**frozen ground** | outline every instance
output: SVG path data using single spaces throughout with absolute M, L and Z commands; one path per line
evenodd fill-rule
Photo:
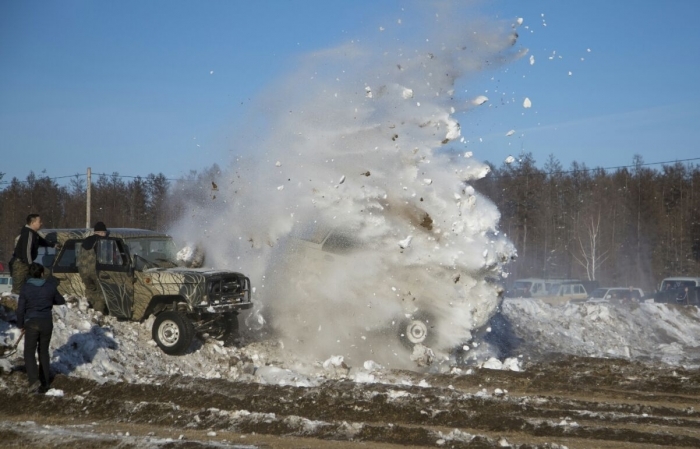
M 0 378 L 0 431 L 6 448 L 31 442 L 36 447 L 66 447 L 90 443 L 91 447 L 300 447 L 354 446 L 362 442 L 391 447 L 398 445 L 453 447 L 698 447 L 700 443 L 700 414 L 695 409 L 699 395 L 697 338 L 700 318 L 697 308 L 646 303 L 551 306 L 532 299 L 508 299 L 502 305 L 502 312 L 481 335 L 450 360 L 409 371 L 388 369 L 368 360 L 358 366 L 348 366 L 340 356 L 329 353 L 325 359 L 309 360 L 289 352 L 275 340 L 250 340 L 243 348 L 225 348 L 217 341 L 195 342 L 189 353 L 181 357 L 165 356 L 150 340 L 150 323 L 121 322 L 96 315 L 73 298 L 67 306 L 56 307 L 52 352 L 53 388 L 47 396 L 29 396 L 23 391 L 26 383 L 19 354 L 4 360 L 11 372 Z M 0 324 L 0 338 L 11 343 L 18 334 L 11 310 Z

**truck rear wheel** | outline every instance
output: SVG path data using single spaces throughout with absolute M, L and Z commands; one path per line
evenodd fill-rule
M 178 312 L 174 311 L 165 311 L 156 316 L 152 329 L 152 337 L 164 353 L 171 355 L 180 355 L 185 353 L 189 347 L 194 337 L 195 333 L 193 324 L 190 319 Z
M 434 343 L 436 335 L 435 328 L 435 320 L 432 314 L 425 312 L 419 312 L 406 319 L 400 321 L 398 331 L 398 335 L 399 339 L 403 345 L 410 349 L 416 344 L 421 344 L 425 346 L 429 346 Z

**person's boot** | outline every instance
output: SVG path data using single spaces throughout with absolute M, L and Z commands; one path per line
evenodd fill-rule
M 39 392 L 39 391 L 42 386 L 41 382 L 39 380 L 35 380 L 35 381 L 29 383 L 29 385 L 27 389 L 27 393 L 32 394 Z

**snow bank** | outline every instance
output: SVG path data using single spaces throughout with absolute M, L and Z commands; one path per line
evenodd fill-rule
M 610 303 L 600 302 L 596 303 L 568 304 L 561 306 L 551 306 L 535 299 L 506 299 L 502 306 L 502 313 L 510 321 L 517 336 L 522 339 L 522 345 L 518 350 L 535 359 L 552 352 L 593 357 L 611 357 L 641 360 L 650 360 L 689 367 L 700 367 L 700 310 L 693 306 L 678 306 L 648 302 Z

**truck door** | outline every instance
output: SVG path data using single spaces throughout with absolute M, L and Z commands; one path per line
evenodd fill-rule
M 56 259 L 51 267 L 51 274 L 58 280 L 59 284 L 58 289 L 61 294 L 66 295 L 75 295 L 85 297 L 85 288 L 78 273 L 77 260 L 77 253 L 82 242 L 81 240 L 72 239 L 65 242 Z
M 131 318 L 134 291 L 133 276 L 131 265 L 131 259 L 127 247 L 122 239 L 106 237 L 98 240 L 97 257 L 97 264 L 96 268 L 98 281 L 105 298 L 110 315 L 123 318 Z

